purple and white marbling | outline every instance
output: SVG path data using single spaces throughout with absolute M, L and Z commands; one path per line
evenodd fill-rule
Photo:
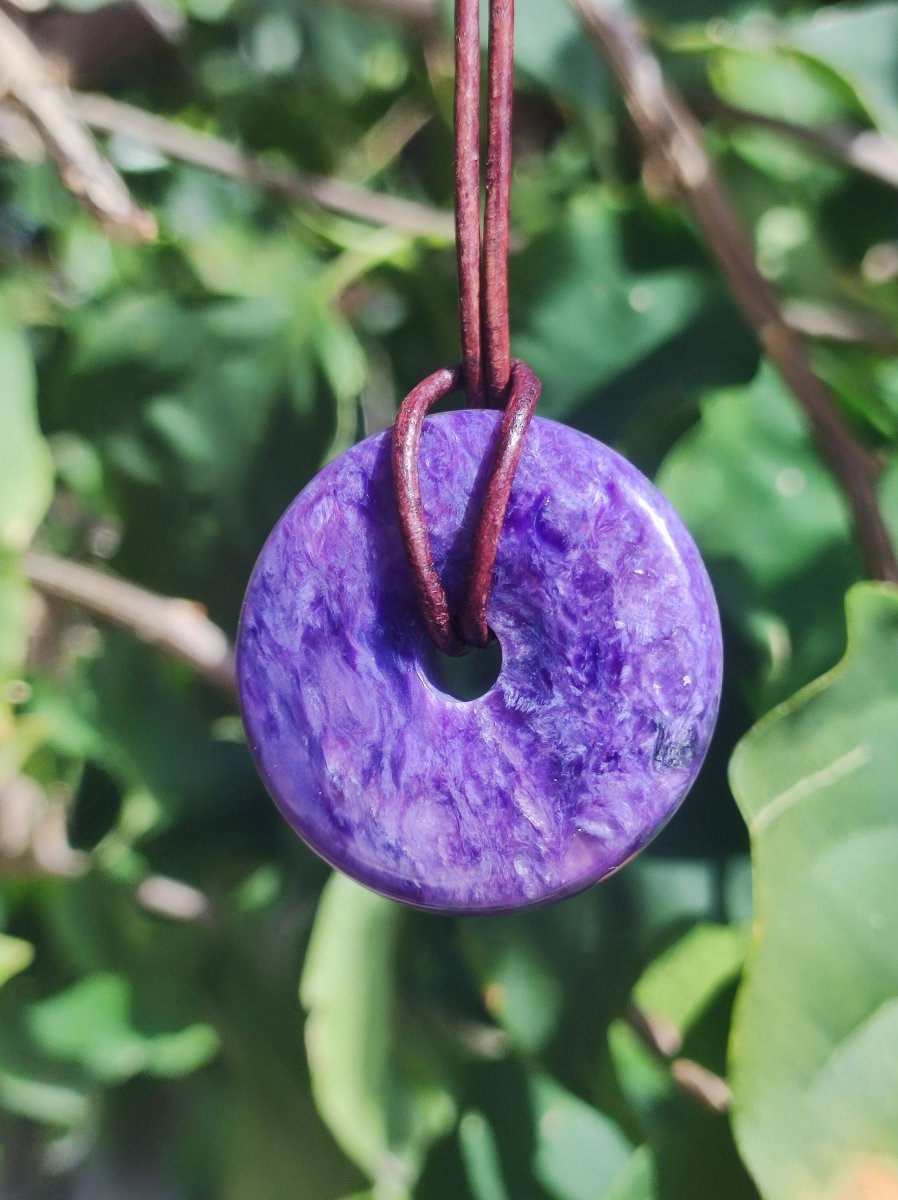
M 536 417 L 528 431 L 501 540 L 488 616 L 503 650 L 502 674 L 486 696 L 466 703 L 444 695 L 427 678 L 431 648 L 420 621 L 400 537 L 389 463 L 390 433 L 371 437 L 326 467 L 293 502 L 268 540 L 249 584 L 238 642 L 239 686 L 249 743 L 267 787 L 296 831 L 328 862 L 381 893 L 428 909 L 474 913 L 516 909 L 566 896 L 608 875 L 644 846 L 676 810 L 699 770 L 714 727 L 721 684 L 722 649 L 716 602 L 697 550 L 671 506 L 631 464 L 587 435 Z M 420 462 L 425 511 L 438 566 L 452 601 L 456 602 L 499 418 L 495 412 L 468 410 L 431 417 L 425 423 Z

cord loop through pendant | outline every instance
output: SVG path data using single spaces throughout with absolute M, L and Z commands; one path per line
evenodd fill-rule
M 516 469 L 522 452 L 524 436 L 539 399 L 541 384 L 534 372 L 521 360 L 512 360 L 509 395 L 502 417 L 497 445 L 473 539 L 459 621 L 453 620 L 447 595 L 436 568 L 424 513 L 418 462 L 424 418 L 432 407 L 462 387 L 465 369 L 460 365 L 440 370 L 420 383 L 403 402 L 392 433 L 391 458 L 402 533 L 423 620 L 433 641 L 443 653 L 458 656 L 474 646 L 485 646 L 490 638 L 486 614 L 499 541 Z
M 514 0 L 490 0 L 488 71 L 488 127 L 483 234 L 481 238 L 480 193 L 480 0 L 457 0 L 455 22 L 455 213 L 462 364 L 436 372 L 412 390 L 400 408 L 392 434 L 392 468 L 403 539 L 422 616 L 430 637 L 445 654 L 461 655 L 472 646 L 485 646 L 490 637 L 486 614 L 500 535 L 526 431 L 538 401 L 541 385 L 531 368 L 510 356 L 508 261 L 512 146 L 511 136 L 514 56 Z M 473 540 L 461 610 L 456 623 L 435 564 L 423 512 L 418 461 L 424 417 L 435 404 L 464 387 L 469 407 L 495 407 L 503 410 L 496 448 Z

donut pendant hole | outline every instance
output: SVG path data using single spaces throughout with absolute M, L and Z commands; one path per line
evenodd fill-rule
M 432 645 L 422 664 L 427 680 L 440 692 L 456 700 L 468 702 L 481 698 L 491 690 L 497 681 L 501 672 L 503 659 L 501 645 L 491 630 L 490 640 L 485 648 L 473 648 L 462 656 L 455 657 L 444 654 Z

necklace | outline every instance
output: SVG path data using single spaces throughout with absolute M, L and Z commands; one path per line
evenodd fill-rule
M 477 0 L 456 4 L 456 218 L 463 363 L 430 376 L 406 397 L 392 431 L 369 438 L 330 464 L 296 497 L 266 543 L 249 583 L 236 651 L 241 705 L 250 746 L 265 784 L 291 824 L 322 857 L 360 882 L 399 900 L 438 911 L 476 913 L 514 910 L 568 896 L 615 871 L 647 843 L 678 808 L 698 772 L 713 732 L 721 686 L 722 650 L 717 604 L 697 550 L 675 512 L 648 480 L 615 452 L 583 434 L 533 415 L 541 385 L 531 369 L 510 355 L 507 269 L 513 63 L 513 2 L 491 0 L 486 201 L 481 245 L 479 193 L 479 6 Z M 454 700 L 434 684 L 434 648 L 455 656 L 497 639 L 503 665 L 493 688 L 473 701 Z M 463 389 L 467 409 L 424 418 L 435 404 Z

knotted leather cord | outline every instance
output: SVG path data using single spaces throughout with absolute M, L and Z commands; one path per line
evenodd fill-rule
M 511 134 L 514 53 L 514 0 L 490 0 L 490 26 L 486 195 L 483 240 L 480 231 L 480 159 L 479 152 L 480 52 L 479 0 L 456 0 L 455 189 L 457 246 L 462 364 L 431 374 L 404 399 L 392 431 L 392 468 L 402 534 L 423 621 L 432 640 L 446 654 L 461 655 L 473 646 L 485 646 L 490 638 L 486 614 L 501 531 L 526 431 L 537 403 L 542 385 L 529 366 L 510 357 L 507 268 L 512 149 Z M 459 618 L 455 622 L 434 559 L 423 508 L 418 461 L 424 418 L 435 404 L 464 387 L 469 407 L 496 407 L 504 410 L 483 502 L 474 535 Z

